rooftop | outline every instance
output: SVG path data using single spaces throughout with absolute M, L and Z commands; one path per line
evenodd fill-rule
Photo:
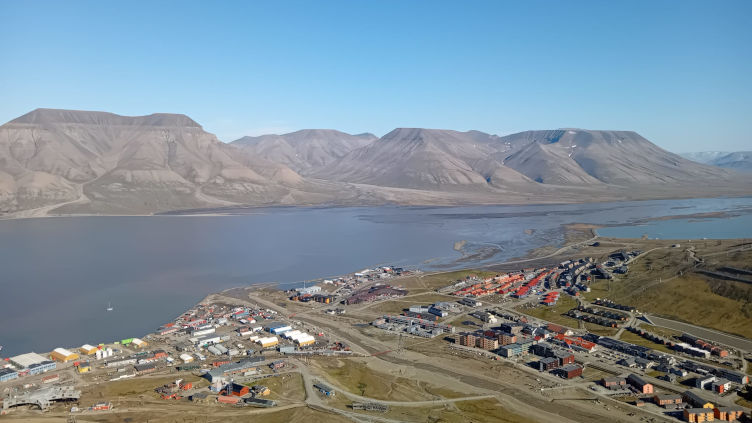
M 49 359 L 43 356 L 33 352 L 31 352 L 12 357 L 11 356 L 10 361 L 24 368 L 26 368 L 33 364 L 37 364 L 49 360 Z

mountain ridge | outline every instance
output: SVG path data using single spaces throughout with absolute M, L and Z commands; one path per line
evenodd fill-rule
M 696 162 L 744 172 L 752 172 L 752 151 L 721 152 L 719 151 L 710 151 L 706 152 L 684 153 L 680 156 Z
M 232 143 L 223 143 L 186 115 L 159 113 L 142 116 L 120 116 L 112 113 L 50 109 L 37 109 L 0 126 L 0 212 L 5 217 L 71 214 L 148 214 L 185 209 L 208 209 L 280 205 L 368 205 L 391 204 L 417 205 L 514 204 L 557 202 L 578 202 L 752 194 L 752 176 L 695 163 L 664 150 L 632 131 L 596 131 L 570 128 L 521 132 L 500 136 L 473 130 L 463 131 L 422 128 L 397 128 L 379 138 L 369 133 L 354 135 L 331 129 L 300 130 L 288 134 L 244 137 Z

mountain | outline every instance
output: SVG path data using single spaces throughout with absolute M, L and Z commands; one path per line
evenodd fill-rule
M 335 130 L 319 129 L 307 129 L 281 135 L 265 135 L 254 137 L 247 136 L 233 141 L 232 145 L 239 146 L 252 155 L 260 157 L 273 162 L 283 164 L 304 175 L 321 168 L 340 158 L 351 151 L 366 146 L 378 138 L 374 134 L 367 133 L 352 135 Z
M 314 173 L 319 178 L 375 185 L 433 190 L 480 189 L 536 190 L 542 186 L 581 187 L 598 190 L 606 189 L 606 185 L 638 188 L 661 189 L 660 185 L 667 184 L 679 186 L 699 180 L 720 186 L 734 179 L 728 171 L 695 163 L 660 148 L 636 133 L 627 131 L 603 131 L 568 129 L 523 132 L 501 137 L 476 131 L 462 132 L 446 130 L 402 128 L 395 130 L 365 147 L 352 151 L 331 165 Z
M 724 152 L 706 152 L 684 153 L 680 155 L 690 160 L 704 164 L 747 172 L 752 172 L 752 151 Z
M 352 135 L 332 130 L 304 130 L 282 135 L 246 137 L 226 145 L 185 115 L 157 113 L 145 116 L 124 116 L 103 112 L 38 109 L 0 126 L 0 216 L 13 217 L 71 214 L 140 214 L 189 209 L 216 209 L 276 205 L 369 205 L 392 204 L 419 205 L 499 204 L 606 201 L 752 194 L 752 175 L 695 163 L 662 149 L 634 132 L 569 129 L 527 131 L 502 137 L 481 132 L 399 127 L 379 139 L 371 134 Z M 728 163 L 744 162 L 749 155 L 729 156 Z
M 625 186 L 644 186 L 654 184 L 684 184 L 689 181 L 698 180 L 709 182 L 719 182 L 731 179 L 731 175 L 727 172 L 712 167 L 700 165 L 662 149 L 633 131 L 614 131 L 571 129 L 561 129 L 550 131 L 527 131 L 502 137 L 502 141 L 514 149 L 522 149 L 527 145 L 536 144 L 550 155 L 557 155 L 555 169 L 547 170 L 558 173 L 563 172 L 572 176 L 558 175 L 563 183 L 593 183 L 592 178 L 606 184 Z M 531 172 L 542 171 L 533 167 L 527 168 L 520 165 L 514 156 L 510 156 L 505 164 L 529 176 Z
M 471 190 L 486 189 L 490 186 L 529 185 L 533 182 L 528 178 L 505 167 L 491 156 L 496 151 L 493 145 L 499 137 L 476 131 L 462 132 L 447 130 L 412 128 L 398 128 L 365 147 L 352 151 L 327 167 L 317 171 L 312 175 L 319 178 L 374 185 L 429 190 Z
M 185 115 L 165 114 L 131 117 L 102 112 L 38 109 L 0 126 L 0 210 L 7 212 L 53 206 L 66 213 L 149 213 L 180 208 L 195 208 L 230 205 L 236 203 L 276 204 L 291 201 L 290 195 L 301 189 L 306 191 L 302 177 L 283 165 L 244 155 L 203 130 L 201 126 Z

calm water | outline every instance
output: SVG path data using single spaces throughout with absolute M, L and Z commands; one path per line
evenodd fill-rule
M 631 224 L 650 217 L 729 210 L 735 217 L 716 219 L 653 221 L 646 226 L 602 229 L 603 236 L 641 236 L 648 229 L 663 238 L 711 237 L 752 237 L 752 198 L 610 203 L 582 205 L 502 206 L 437 208 L 403 207 L 358 208 L 280 208 L 260 210 L 253 214 L 233 216 L 80 217 L 0 221 L 0 343 L 3 357 L 33 350 L 46 352 L 57 346 L 77 347 L 84 343 L 107 342 L 133 336 L 141 336 L 177 316 L 207 294 L 229 287 L 272 281 L 293 285 L 299 281 L 342 274 L 385 263 L 431 269 L 448 269 L 507 260 L 544 245 L 563 243 L 562 224 L 579 222 L 615 225 Z M 454 242 L 467 239 L 466 252 L 490 248 L 494 255 L 470 262 L 457 262 L 462 255 L 453 249 Z M 104 311 L 109 300 L 115 311 Z

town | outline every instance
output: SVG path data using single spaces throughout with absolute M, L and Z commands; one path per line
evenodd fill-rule
M 748 369 L 752 349 L 660 326 L 652 316 L 630 305 L 592 296 L 591 288 L 597 280 L 615 284 L 646 251 L 621 249 L 599 257 L 584 256 L 546 265 L 494 273 L 466 271 L 457 280 L 392 266 L 382 266 L 284 291 L 239 290 L 213 295 L 148 335 L 99 344 L 58 347 L 48 354 L 28 353 L 6 358 L 0 372 L 0 388 L 4 391 L 2 414 L 50 412 L 73 416 L 105 415 L 133 403 L 134 399 L 100 396 L 97 385 L 133 381 L 149 374 L 148 400 L 154 405 L 166 401 L 191 407 L 242 407 L 248 409 L 271 409 L 303 404 L 358 421 L 358 416 L 397 413 L 394 401 L 352 392 L 327 371 L 329 365 L 422 352 L 420 345 L 432 345 L 432 354 L 461 358 L 463 363 L 499 363 L 531 384 L 546 398 L 575 390 L 586 393 L 594 403 L 622 404 L 626 416 L 699 422 L 715 420 L 730 421 L 749 419 L 749 410 L 736 401 L 750 396 Z M 419 291 L 412 282 L 427 278 L 437 281 Z M 298 399 L 289 399 L 297 388 Z M 467 395 L 467 401 L 483 397 Z

